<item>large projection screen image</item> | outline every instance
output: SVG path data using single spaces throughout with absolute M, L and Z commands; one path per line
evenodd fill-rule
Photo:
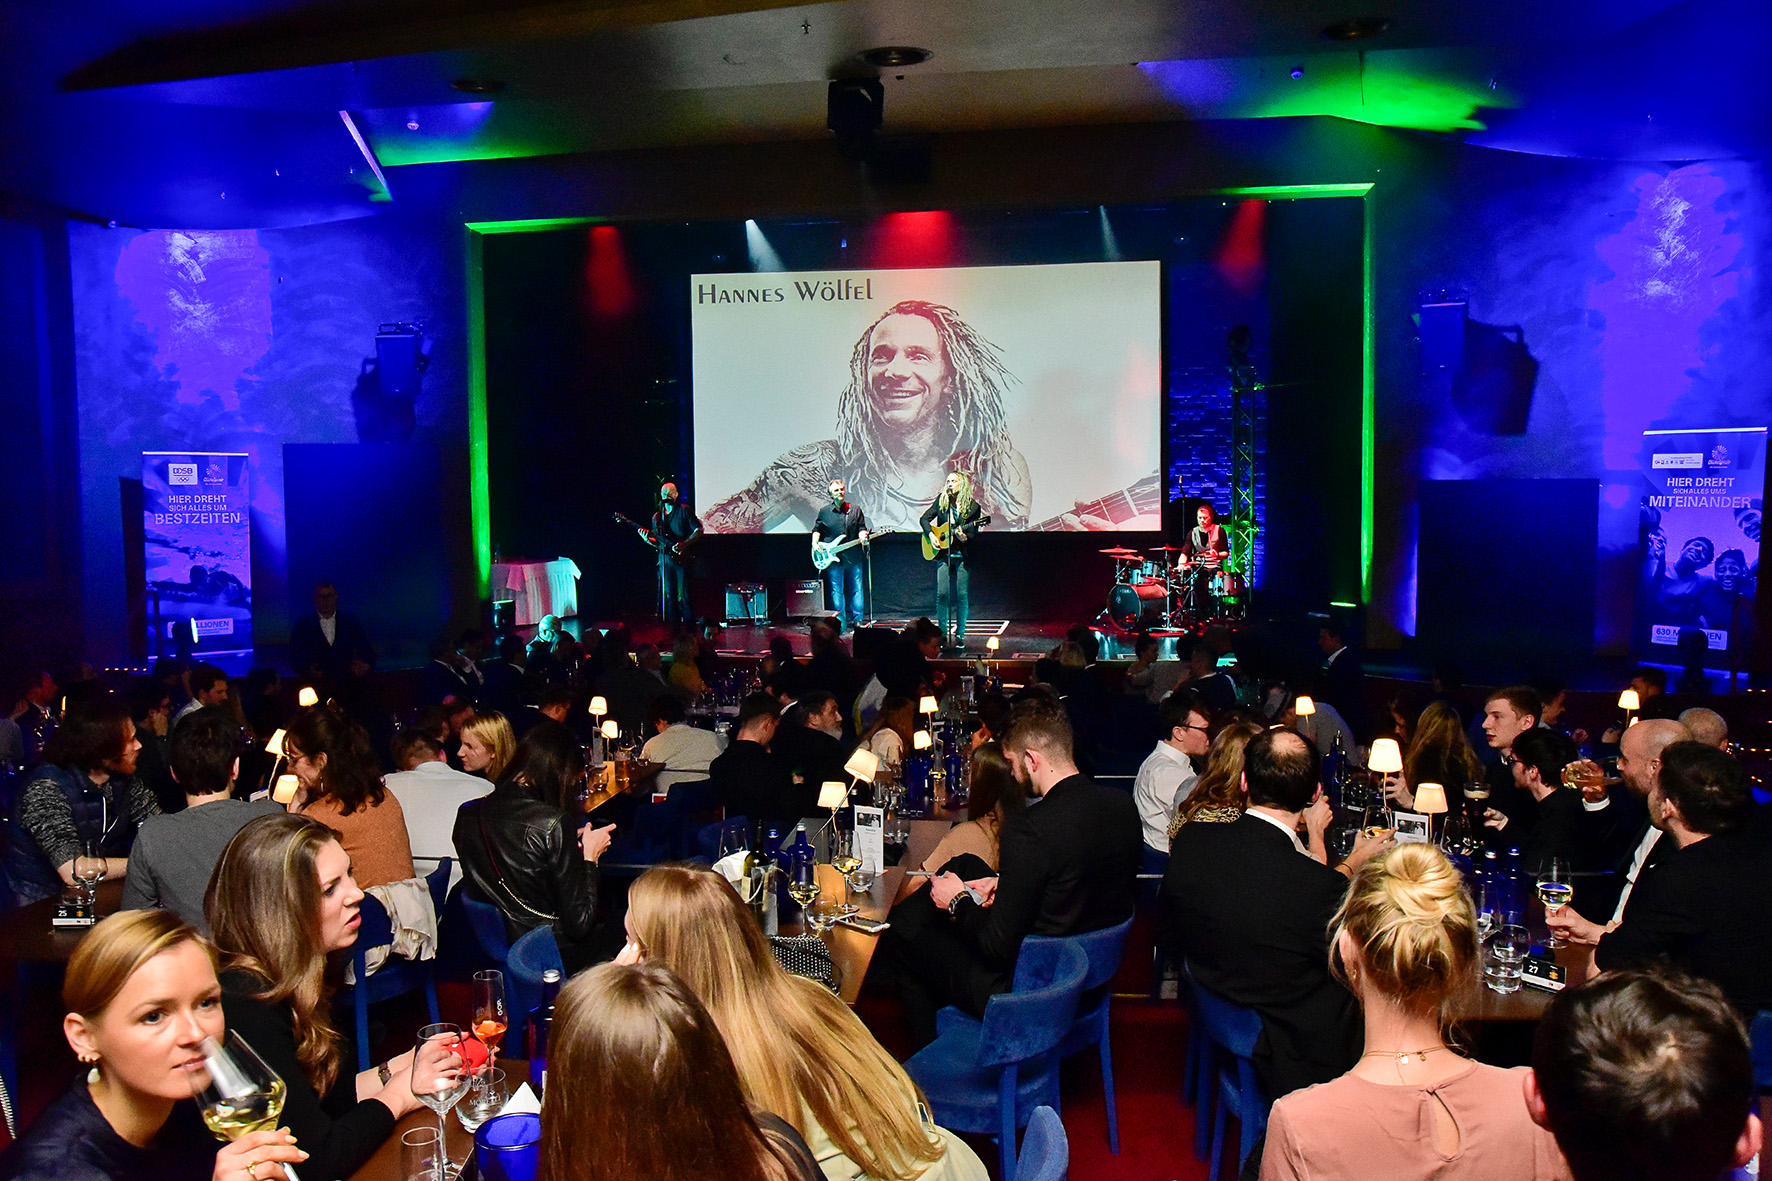
M 1160 526 L 1161 264 L 1151 261 L 933 269 L 693 275 L 690 282 L 696 501 L 708 533 L 808 532 L 833 478 L 841 478 L 873 527 L 915 531 L 920 513 L 939 493 L 949 470 L 964 471 L 996 530 L 1158 530 Z

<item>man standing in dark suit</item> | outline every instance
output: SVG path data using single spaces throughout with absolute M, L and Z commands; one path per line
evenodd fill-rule
M 901 929 L 896 919 L 882 948 L 898 979 L 912 1038 L 919 1047 L 934 1038 L 936 1009 L 948 1002 L 981 1016 L 990 997 L 1010 989 L 1020 945 L 1027 935 L 1068 936 L 1115 926 L 1132 915 L 1142 839 L 1136 808 L 1127 793 L 1095 784 L 1077 772 L 1072 751 L 1072 730 L 1060 704 L 1047 698 L 1018 704 L 1003 741 L 1004 756 L 1036 801 L 1007 820 L 1001 830 L 998 874 L 993 878 L 980 860 L 965 854 L 948 863 L 960 872 L 944 872 L 930 882 L 929 900 L 936 910 L 930 922 Z
M 1360 655 L 1348 645 L 1347 626 L 1331 615 L 1319 630 L 1318 644 L 1325 657 L 1320 673 L 1323 698 L 1334 706 L 1348 723 L 1357 737 L 1366 737 L 1367 716 L 1363 667 Z
M 1308 809 L 1316 809 L 1311 820 L 1326 822 L 1327 807 L 1320 799 L 1317 751 L 1293 730 L 1268 730 L 1250 740 L 1244 755 L 1244 781 L 1250 805 L 1242 817 L 1231 823 L 1188 823 L 1175 836 L 1159 900 L 1160 912 L 1194 979 L 1204 988 L 1260 1013 L 1264 1033 L 1256 1046 L 1256 1066 L 1270 1100 L 1307 1085 L 1335 1079 L 1355 1064 L 1360 1025 L 1352 996 L 1329 973 L 1329 926 L 1354 868 L 1391 845 L 1394 837 L 1361 838 L 1338 872 L 1309 857 L 1295 830 Z
M 290 643 L 291 658 L 298 678 L 310 681 L 323 681 L 336 693 L 347 696 L 349 687 L 372 671 L 376 656 L 361 623 L 352 615 L 339 611 L 337 588 L 328 581 L 316 586 L 314 594 L 315 614 L 298 620 L 292 629 Z

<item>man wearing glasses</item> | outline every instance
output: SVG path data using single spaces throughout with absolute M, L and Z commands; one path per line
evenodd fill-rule
M 1177 809 L 1196 785 L 1200 766 L 1210 747 L 1210 709 L 1192 690 L 1180 689 L 1170 694 L 1159 706 L 1159 716 L 1167 736 L 1160 740 L 1136 773 L 1133 792 L 1141 823 L 1143 846 L 1142 872 L 1161 874 L 1166 867 L 1169 853 L 1168 829 Z

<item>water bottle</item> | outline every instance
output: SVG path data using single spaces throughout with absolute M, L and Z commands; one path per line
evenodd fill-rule
M 1495 927 L 1502 924 L 1496 920 L 1501 898 L 1503 876 L 1497 850 L 1489 849 L 1484 852 L 1482 865 L 1478 875 L 1479 930 L 1484 936 Z
M 531 1083 L 539 1096 L 545 1089 L 549 1038 L 555 1003 L 561 987 L 562 973 L 555 969 L 545 969 L 542 975 L 540 1003 L 530 1011 L 527 1033 L 527 1048 Z
M 1504 920 L 1508 925 L 1523 925 L 1524 921 L 1526 890 L 1521 862 L 1521 851 L 1517 846 L 1508 850 L 1505 863 Z

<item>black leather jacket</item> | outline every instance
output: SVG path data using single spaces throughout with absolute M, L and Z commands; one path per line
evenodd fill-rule
M 508 935 L 513 939 L 542 924 L 551 924 L 562 943 L 576 943 L 588 937 L 594 925 L 599 877 L 597 866 L 583 859 L 575 817 L 523 795 L 513 786 L 501 785 L 490 794 L 461 806 L 452 834 L 469 891 L 478 899 L 495 904 L 505 915 Z

